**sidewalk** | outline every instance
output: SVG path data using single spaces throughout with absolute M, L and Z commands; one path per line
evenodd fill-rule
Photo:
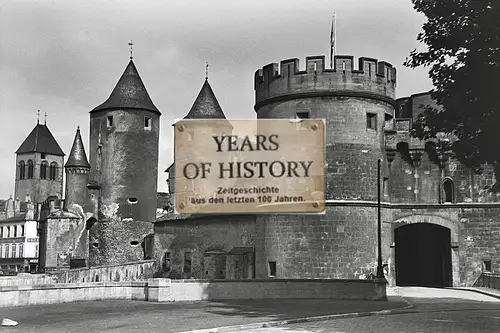
M 268 322 L 275 322 L 304 320 L 313 321 L 313 317 L 349 314 L 356 316 L 369 312 L 400 309 L 409 306 L 403 299 L 393 293 L 388 293 L 389 301 L 319 300 L 304 299 L 292 300 L 246 300 L 215 302 L 192 302 L 158 303 L 139 301 L 105 301 L 83 302 L 36 306 L 10 308 L 0 308 L 0 319 L 7 318 L 17 321 L 19 325 L 15 327 L 0 327 L 0 332 L 62 332 L 66 333 L 79 332 L 178 332 Z

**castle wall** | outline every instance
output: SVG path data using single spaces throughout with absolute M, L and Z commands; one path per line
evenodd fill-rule
M 207 216 L 191 219 L 156 221 L 155 226 L 155 252 L 162 264 L 161 266 L 167 276 L 175 278 L 187 278 L 191 277 L 198 278 L 252 278 L 253 272 L 253 260 L 250 248 L 255 246 L 255 216 L 249 215 L 219 215 L 215 216 Z M 185 252 L 191 252 L 191 272 L 184 272 Z M 168 252 L 170 256 L 170 270 L 164 270 L 165 256 Z M 233 254 L 228 253 L 235 248 L 244 248 L 237 251 Z
M 15 198 L 24 199 L 27 194 L 30 195 L 32 202 L 40 202 L 45 200 L 49 196 L 56 196 L 62 199 L 63 189 L 63 167 L 64 157 L 47 154 L 45 159 L 41 159 L 41 153 L 30 153 L 28 154 L 18 154 L 16 157 L 16 169 L 15 192 Z M 42 161 L 47 161 L 47 179 L 40 179 L 40 167 Z M 56 180 L 50 180 L 49 166 L 53 162 L 57 163 Z M 34 165 L 33 170 L 33 179 L 27 179 L 28 173 L 28 167 L 27 162 L 31 159 Z M 20 161 L 25 161 L 25 179 L 20 180 L 20 169 L 19 165 Z
M 44 251 L 45 256 L 44 267 L 46 272 L 56 270 L 65 269 L 69 269 L 71 259 L 84 259 L 88 258 L 88 232 L 85 227 L 85 220 L 84 216 L 80 216 L 69 213 L 60 213 L 60 216 L 49 216 L 46 220 L 42 222 L 45 232 L 43 237 L 46 244 Z

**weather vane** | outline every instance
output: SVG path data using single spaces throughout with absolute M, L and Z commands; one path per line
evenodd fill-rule
M 134 44 L 132 43 L 132 39 L 128 44 L 130 47 L 130 58 L 132 61 L 133 57 L 133 46 Z
M 209 65 L 207 61 L 206 64 L 206 78 L 205 76 L 206 80 L 208 80 L 208 71 Z
M 37 110 L 37 125 L 39 122 L 40 110 Z

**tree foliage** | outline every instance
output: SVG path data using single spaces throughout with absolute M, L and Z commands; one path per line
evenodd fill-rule
M 412 0 L 415 10 L 425 15 L 427 19 L 423 26 L 423 31 L 417 35 L 417 40 L 427 46 L 427 50 L 420 52 L 413 50 L 404 65 L 411 68 L 423 66 L 430 68 L 429 75 L 435 88 L 431 95 L 438 104 L 439 108 L 426 107 L 424 112 L 415 122 L 412 134 L 421 139 L 427 139 L 442 135 L 454 137 L 445 148 L 456 158 L 467 166 L 479 171 L 484 163 L 493 165 L 497 180 L 500 180 L 500 0 Z

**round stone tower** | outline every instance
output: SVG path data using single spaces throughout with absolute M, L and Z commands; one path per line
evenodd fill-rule
M 90 112 L 90 147 L 91 167 L 90 180 L 95 182 L 92 188 L 98 188 L 98 198 L 92 198 L 98 206 L 98 223 L 92 239 L 90 259 L 92 265 L 114 264 L 144 259 L 144 237 L 152 232 L 152 222 L 156 220 L 159 141 L 160 113 L 149 96 L 132 59 L 108 99 Z
M 255 73 L 255 109 L 258 119 L 273 118 L 314 118 L 326 120 L 326 162 L 325 169 L 327 209 L 324 215 L 280 216 L 260 216 L 257 225 L 261 252 L 257 259 L 258 271 L 261 278 L 270 275 L 288 278 L 357 278 L 369 272 L 375 272 L 377 261 L 377 160 L 382 159 L 386 170 L 384 147 L 384 124 L 394 117 L 396 72 L 391 64 L 364 57 L 359 59 L 359 68 L 355 69 L 353 56 L 335 56 L 334 69 L 325 69 L 325 56 L 307 57 L 305 71 L 299 71 L 299 59 L 291 59 L 267 65 Z

